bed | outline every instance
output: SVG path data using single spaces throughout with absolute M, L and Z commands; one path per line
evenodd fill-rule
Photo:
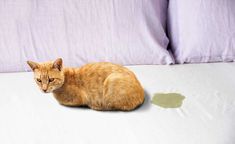
M 51 94 L 44 94 L 40 92 L 33 80 L 33 76 L 31 72 L 8 73 L 0 73 L 0 79 L 1 92 L 0 99 L 0 143 L 5 144 L 17 144 L 21 143 L 28 144 L 57 143 L 55 144 L 74 143 L 81 143 L 88 144 L 92 143 L 115 144 L 127 144 L 133 143 L 138 144 L 142 143 L 155 144 L 235 144 L 235 87 L 235 81 L 234 77 L 235 69 L 235 63 L 208 63 L 206 64 L 197 64 L 175 65 L 168 66 L 160 65 L 141 65 L 128 67 L 135 73 L 145 89 L 146 99 L 143 105 L 139 108 L 130 112 L 104 112 L 96 111 L 86 108 L 72 108 L 59 105 Z M 152 104 L 151 100 L 154 94 L 159 92 L 163 93 L 176 92 L 185 96 L 185 100 L 180 108 L 166 109 Z
M 68 0 L 23 0 L 19 1 L 13 0 L 1 0 L 0 5 L 0 144 L 91 144 L 95 143 L 110 144 L 223 144 L 235 144 L 235 39 L 235 0 L 208 0 L 204 1 L 188 0 Z M 52 61 L 59 57 L 63 58 L 63 64 L 67 66 L 78 67 L 87 63 L 106 61 L 128 66 L 136 75 L 145 89 L 145 101 L 142 106 L 131 112 L 110 111 L 106 112 L 95 111 L 87 108 L 72 108 L 59 105 L 52 95 L 41 93 L 34 81 L 32 72 L 27 72 L 31 68 L 27 65 L 26 60 L 38 62 Z M 163 108 L 152 103 L 152 99 L 156 93 L 178 93 L 185 97 L 182 106 L 178 108 Z

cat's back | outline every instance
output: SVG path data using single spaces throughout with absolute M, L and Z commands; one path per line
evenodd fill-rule
M 98 63 L 93 63 L 87 64 L 83 66 L 79 69 L 79 73 L 82 77 L 87 78 L 91 78 L 89 79 L 93 78 L 104 79 L 109 75 L 112 73 L 131 73 L 128 69 L 120 65 L 107 62 L 96 62 Z
M 95 90 L 96 89 L 102 88 L 104 82 L 107 77 L 114 73 L 128 75 L 128 78 L 134 80 L 132 81 L 137 81 L 137 79 L 134 74 L 134 73 L 129 70 L 125 67 L 120 65 L 107 62 L 98 62 L 96 63 L 90 63 L 83 66 L 79 68 L 68 68 L 64 69 L 65 73 L 65 83 L 71 85 L 79 85 L 83 87 L 91 90 L 91 89 Z
M 95 63 L 90 63 L 80 67 L 81 68 L 64 68 L 65 82 L 65 83 L 72 84 L 76 84 L 77 82 L 88 83 L 92 82 L 96 83 L 103 82 L 110 74 L 115 73 L 124 73 L 132 75 L 134 75 L 133 73 L 126 68 L 120 65 L 107 62 L 97 62 Z

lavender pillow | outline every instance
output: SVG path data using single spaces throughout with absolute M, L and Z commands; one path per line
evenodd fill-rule
M 165 30 L 166 26 L 167 0 L 77 0 L 62 1 L 54 0 L 42 0 L 36 1 L 23 0 L 19 1 L 0 1 L 0 72 L 19 71 L 27 71 L 29 68 L 26 63 L 27 60 L 38 61 L 46 61 L 61 57 L 64 59 L 65 65 L 70 66 L 79 66 L 91 62 L 108 61 L 125 65 L 142 64 L 170 64 L 174 62 L 166 48 L 169 41 L 166 35 Z
M 207 62 L 230 61 L 235 61 L 235 0 L 169 0 L 168 18 L 168 22 L 169 34 L 171 43 L 171 47 L 177 63 L 190 63 Z

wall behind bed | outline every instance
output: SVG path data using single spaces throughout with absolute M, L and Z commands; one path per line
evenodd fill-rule
M 174 62 L 170 54 L 166 49 L 168 45 L 169 41 L 165 33 L 166 24 L 167 4 L 166 0 L 85 0 L 21 0 L 19 1 L 12 0 L 0 1 L 0 72 L 25 71 L 30 70 L 26 63 L 27 60 L 42 62 L 44 61 L 53 60 L 58 57 L 62 57 L 67 66 L 79 66 L 88 62 L 103 61 L 109 61 L 125 65 L 140 64 L 170 64 Z

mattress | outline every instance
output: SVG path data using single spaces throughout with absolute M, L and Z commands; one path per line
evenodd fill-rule
M 33 76 L 31 72 L 17 73 L 0 73 L 0 85 L 1 89 L 0 100 L 0 143 L 5 144 L 41 144 L 45 143 L 56 144 L 74 143 L 79 144 L 89 144 L 94 143 L 111 144 L 140 144 L 144 143 L 153 144 L 235 144 L 235 80 L 234 76 L 235 70 L 235 63 L 212 63 L 210 64 L 194 64 L 167 66 L 145 65 L 127 67 L 134 71 L 145 89 L 146 99 L 143 105 L 134 111 L 128 112 L 102 112 L 84 108 L 71 108 L 59 105 L 51 94 L 44 94 L 40 92 L 32 78 Z M 172 92 L 181 94 L 185 96 L 182 106 L 179 108 L 163 108 L 151 103 L 152 98 L 155 93 L 172 93 Z

